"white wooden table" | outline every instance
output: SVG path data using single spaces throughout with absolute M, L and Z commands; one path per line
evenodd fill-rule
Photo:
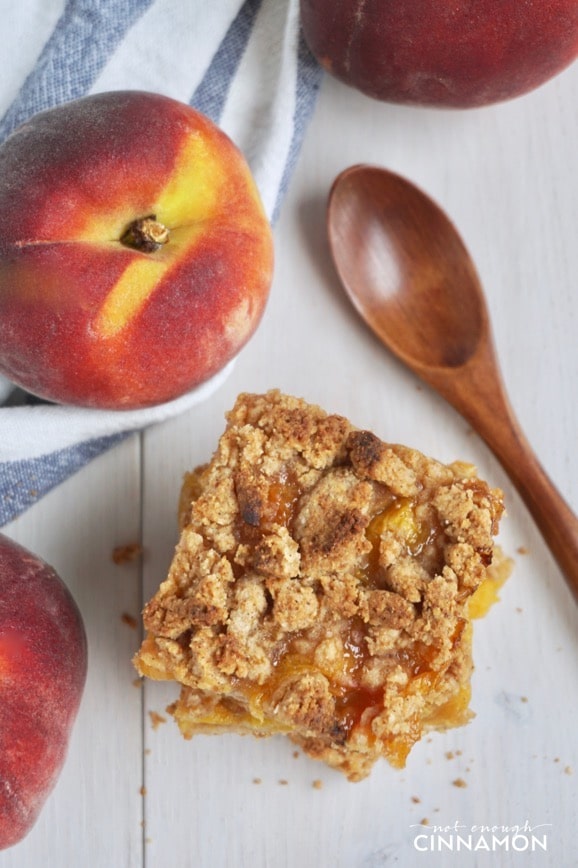
M 91 868 L 238 868 L 422 866 L 578 866 L 578 609 L 526 511 L 498 463 L 458 415 L 405 371 L 375 340 L 348 305 L 330 263 L 324 228 L 325 199 L 335 174 L 355 162 L 378 163 L 402 173 L 427 190 L 453 217 L 474 257 L 486 289 L 505 381 L 520 421 L 545 466 L 574 509 L 578 511 L 578 69 L 577 65 L 535 93 L 504 105 L 468 112 L 433 111 L 378 104 L 327 78 L 276 231 L 276 276 L 266 316 L 223 389 L 198 410 L 129 440 L 92 463 L 3 530 L 51 562 L 68 583 L 82 610 L 90 642 L 89 678 L 64 771 L 35 828 L 21 844 L 0 854 L 1 868 L 80 866 Z M 260 391 L 272 387 L 307 398 L 390 440 L 404 442 L 445 461 L 460 457 L 474 462 L 482 475 L 505 490 L 509 510 L 500 541 L 518 563 L 499 604 L 475 630 L 474 722 L 462 729 L 431 736 L 415 747 L 403 772 L 381 764 L 367 781 L 355 785 L 300 754 L 283 738 L 201 737 L 186 743 L 170 718 L 154 727 L 151 712 L 161 714 L 177 690 L 169 685 L 136 685 L 130 658 L 139 645 L 139 630 L 129 627 L 122 615 L 136 616 L 164 576 L 176 538 L 176 503 L 182 472 L 208 458 L 223 427 L 223 415 L 239 391 Z M 525 827 L 508 851 L 437 852 L 439 827 L 456 829 L 464 836 L 482 826 Z M 140 541 L 145 549 L 142 561 L 118 566 L 110 558 L 115 546 Z M 531 852 L 529 826 L 548 849 Z

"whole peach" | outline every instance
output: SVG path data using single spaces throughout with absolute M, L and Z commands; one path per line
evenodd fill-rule
M 263 312 L 272 279 L 273 247 L 270 227 L 247 163 L 233 142 L 210 120 L 187 105 L 161 95 L 120 90 L 86 97 L 38 114 L 15 131 L 0 148 L 0 371 L 28 391 L 53 401 L 102 408 L 125 409 L 149 406 L 177 397 L 212 376 L 234 357 L 254 332 Z
M 578 2 L 572 0 L 446 0 L 301 0 L 301 16 L 305 38 L 315 56 L 328 71 L 346 83 L 377 99 L 393 102 L 444 107 L 469 108 L 507 100 L 534 89 L 569 65 L 578 56 Z
M 69 591 L 52 568 L 27 550 L 0 534 L 0 849 L 14 845 L 29 832 L 57 779 L 65 759 L 71 728 L 75 719 L 83 691 L 87 665 L 87 643 L 81 615 Z

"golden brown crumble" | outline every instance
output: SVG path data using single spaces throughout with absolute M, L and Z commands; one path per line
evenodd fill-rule
M 495 564 L 493 539 L 503 510 L 502 494 L 477 478 L 473 466 L 458 462 L 447 467 L 409 448 L 382 442 L 374 434 L 354 428 L 347 420 L 274 390 L 264 395 L 242 394 L 227 417 L 228 424 L 211 462 L 186 476 L 180 500 L 181 537 L 167 578 L 143 612 L 147 636 L 135 661 L 139 673 L 153 678 L 175 680 L 182 685 L 180 697 L 170 708 L 184 735 L 230 731 L 260 735 L 287 733 L 307 754 L 343 771 L 351 781 L 365 777 L 380 756 L 399 767 L 424 731 L 458 725 L 469 719 L 472 597 L 482 585 L 481 610 L 492 601 L 509 568 L 503 558 Z

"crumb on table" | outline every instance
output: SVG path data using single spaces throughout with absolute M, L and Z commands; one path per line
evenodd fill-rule
M 149 711 L 149 716 L 153 730 L 155 730 L 162 724 L 167 723 L 167 718 L 155 711 Z
M 140 544 L 135 542 L 115 547 L 112 553 L 112 559 L 115 564 L 120 565 L 134 561 L 141 557 L 143 552 L 143 548 Z
M 121 621 L 126 625 L 132 629 L 136 629 L 138 625 L 138 620 L 132 615 L 128 613 L 121 613 Z

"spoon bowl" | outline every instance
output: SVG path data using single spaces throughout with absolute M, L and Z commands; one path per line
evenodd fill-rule
M 486 311 L 478 278 L 472 261 L 454 226 L 437 205 L 414 186 L 398 176 L 375 167 L 359 166 L 346 170 L 335 182 L 330 198 L 329 236 L 339 274 L 351 300 L 381 339 L 405 362 L 437 367 L 457 367 L 474 354 L 488 327 Z M 359 274 L 363 274 L 363 294 L 357 290 Z M 464 293 L 463 286 L 476 288 L 476 292 Z M 427 264 L 423 251 L 427 249 Z
M 515 417 L 504 388 L 497 361 L 484 294 L 475 266 L 455 226 L 433 200 L 404 178 L 381 168 L 359 164 L 344 171 L 336 178 L 329 196 L 327 221 L 329 241 L 338 274 L 353 305 L 377 336 L 396 356 L 455 407 L 489 445 L 506 470 L 534 518 L 578 602 L 578 519 L 553 485 L 534 454 Z

